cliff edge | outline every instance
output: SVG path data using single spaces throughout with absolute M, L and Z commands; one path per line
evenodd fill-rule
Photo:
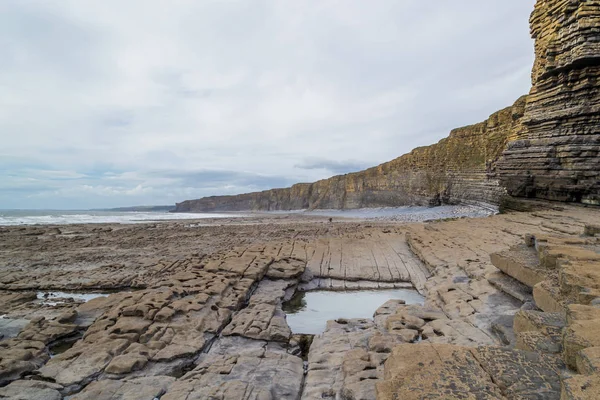
M 532 36 L 535 40 L 536 57 L 532 73 L 532 88 L 527 98 L 522 130 L 516 141 L 511 141 L 498 165 L 499 178 L 511 196 L 600 205 L 600 12 L 600 1 L 538 0 L 530 19 Z

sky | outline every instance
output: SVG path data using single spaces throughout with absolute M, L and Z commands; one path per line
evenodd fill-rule
M 242 193 L 307 182 L 363 169 L 395 158 L 418 146 L 435 143 L 457 127 L 480 122 L 529 91 L 533 51 L 528 22 L 535 0 L 374 0 L 87 0 L 1 0 L 0 5 L 0 208 L 77 209 L 173 203 L 204 196 Z

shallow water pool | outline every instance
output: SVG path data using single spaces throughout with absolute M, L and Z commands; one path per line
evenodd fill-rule
M 98 297 L 105 297 L 109 296 L 109 293 L 98 293 L 92 292 L 88 293 L 78 292 L 37 292 L 37 299 L 43 300 L 44 304 L 51 305 L 56 305 L 64 302 L 64 299 L 72 298 L 73 300 L 86 302 Z
M 375 311 L 386 302 L 391 299 L 400 299 L 405 300 L 407 304 L 423 304 L 424 298 L 414 289 L 394 289 L 392 290 L 370 290 L 348 291 L 313 291 L 296 293 L 292 299 L 282 305 L 287 315 L 287 322 L 293 333 L 302 334 L 320 334 L 325 330 L 327 321 L 342 318 L 372 318 Z

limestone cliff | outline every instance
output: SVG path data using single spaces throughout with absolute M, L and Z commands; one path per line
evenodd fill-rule
M 179 203 L 176 211 L 259 210 L 276 210 L 330 208 L 349 208 L 449 203 L 465 200 L 472 200 L 496 203 L 517 197 L 525 197 L 600 205 L 600 0 L 538 0 L 530 19 L 536 57 L 532 73 L 532 87 L 529 95 L 518 100 L 513 106 L 494 114 L 483 123 L 454 130 L 449 137 L 432 146 L 419 148 L 395 160 L 361 172 L 339 176 L 309 184 L 299 184 L 287 189 L 278 189 L 235 196 L 213 197 Z
M 186 201 L 177 204 L 177 212 L 200 211 L 327 209 L 348 209 L 366 207 L 439 204 L 470 200 L 497 203 L 504 191 L 498 184 L 495 165 L 508 141 L 519 136 L 522 128 L 520 122 L 524 110 L 525 98 L 521 98 L 512 106 L 495 113 L 482 123 L 453 130 L 448 137 L 431 146 L 416 148 L 410 153 L 376 167 L 360 172 L 337 176 L 310 184 L 298 184 L 286 189 L 276 189 L 234 196 L 220 196 Z
M 600 0 L 538 0 L 531 18 L 531 30 L 535 43 L 536 58 L 532 73 L 532 88 L 526 102 L 525 113 L 522 119 L 524 128 L 516 140 L 510 143 L 498 165 L 498 170 L 501 181 L 511 196 L 536 198 L 592 204 L 600 204 L 600 32 Z

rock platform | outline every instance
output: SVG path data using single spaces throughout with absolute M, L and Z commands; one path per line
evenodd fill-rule
M 583 207 L 566 206 L 542 211 L 412 224 L 377 222 L 328 222 L 327 218 L 256 217 L 212 225 L 166 222 L 154 225 L 2 228 L 0 263 L 5 267 L 0 278 L 0 334 L 0 398 L 97 399 L 330 399 L 423 398 L 445 392 L 448 398 L 461 398 L 466 390 L 485 398 L 552 398 L 578 399 L 596 390 L 597 358 L 595 331 L 597 280 L 595 273 L 600 212 Z M 339 319 L 329 322 L 325 331 L 313 338 L 296 336 L 289 328 L 281 305 L 298 290 L 390 287 L 414 285 L 425 297 L 425 306 L 407 305 L 396 299 L 381 305 L 371 319 Z M 49 302 L 37 295 L 52 290 L 68 291 L 107 287 L 116 282 L 114 293 L 85 302 L 64 299 Z M 133 286 L 121 286 L 134 273 Z M 115 254 L 123 255 L 119 267 L 115 266 Z M 535 280 L 527 273 L 536 270 Z M 471 381 L 460 378 L 467 373 Z

